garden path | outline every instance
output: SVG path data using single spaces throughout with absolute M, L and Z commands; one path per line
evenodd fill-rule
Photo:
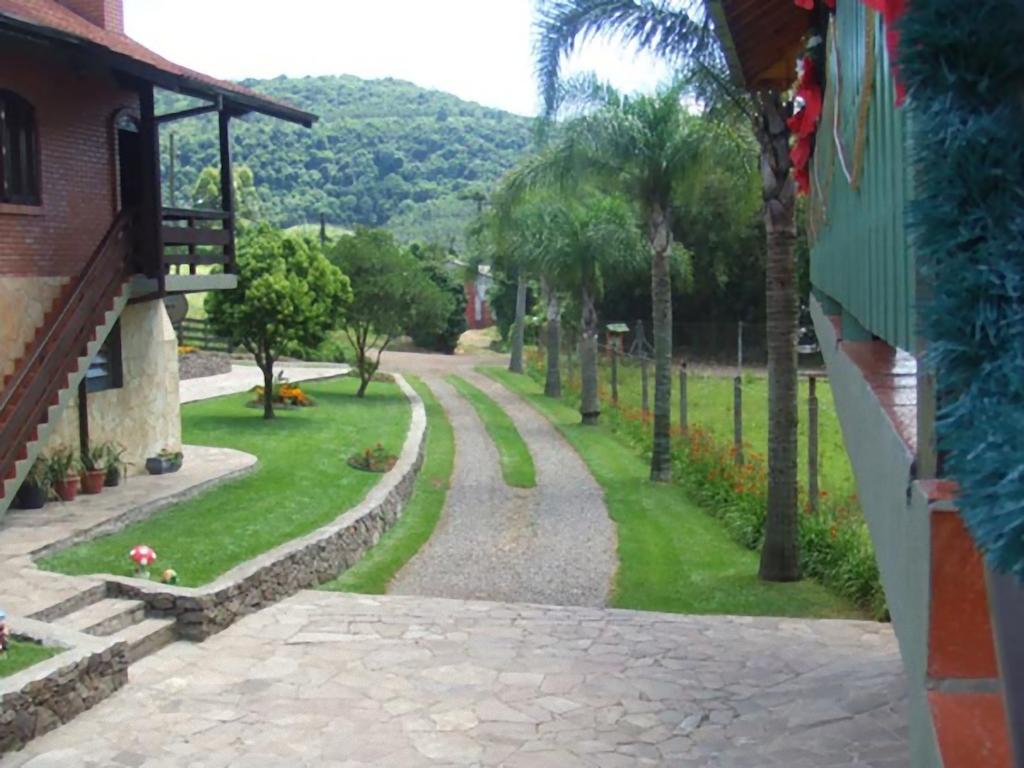
M 393 353 L 386 360 L 387 369 L 419 373 L 447 413 L 455 434 L 456 452 L 452 483 L 439 525 L 429 541 L 395 577 L 390 593 L 547 604 L 604 606 L 617 564 L 615 528 L 607 514 L 600 488 L 579 457 L 548 421 L 505 389 L 471 369 L 482 361 L 475 356 L 442 358 Z M 536 467 L 537 485 L 534 489 L 509 488 L 503 480 L 497 450 L 475 410 L 442 376 L 453 371 L 490 395 L 512 419 L 528 447 Z

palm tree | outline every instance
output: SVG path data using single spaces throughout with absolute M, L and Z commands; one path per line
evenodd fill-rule
M 603 107 L 565 123 L 540 155 L 528 160 L 511 174 L 506 184 L 513 192 L 539 186 L 559 186 L 565 191 L 590 181 L 603 189 L 614 190 L 641 208 L 651 259 L 653 321 L 655 344 L 655 401 L 651 479 L 659 482 L 671 480 L 671 454 L 672 324 L 670 254 L 673 245 L 672 216 L 674 198 L 694 179 L 703 155 L 703 133 L 682 103 L 680 89 L 672 88 L 650 97 L 625 98 L 612 93 Z
M 559 291 L 553 287 L 546 274 L 541 274 L 541 293 L 546 312 L 545 345 L 547 349 L 547 357 L 546 374 L 544 394 L 549 398 L 561 398 L 561 370 L 560 363 L 561 341 L 561 297 Z
M 537 56 L 537 70 L 547 113 L 552 116 L 559 106 L 562 59 L 572 52 L 577 42 L 603 34 L 618 33 L 628 42 L 658 54 L 679 65 L 700 82 L 702 95 L 708 103 L 724 103 L 736 108 L 749 118 L 760 146 L 767 245 L 766 285 L 769 386 L 769 485 L 765 539 L 761 558 L 760 577 L 772 581 L 799 580 L 797 493 L 797 371 L 795 345 L 798 320 L 797 286 L 795 276 L 795 188 L 789 156 L 789 134 L 782 95 L 776 89 L 750 94 L 737 90 L 725 73 L 725 59 L 703 0 L 688 0 L 670 4 L 664 0 L 543 0 L 539 8 Z
M 546 246 L 541 253 L 539 266 L 545 272 L 553 289 L 571 291 L 579 296 L 581 315 L 580 363 L 582 388 L 580 409 L 583 425 L 598 424 L 600 409 L 598 382 L 598 320 L 596 305 L 603 291 L 603 274 L 610 272 L 620 273 L 642 262 L 644 249 L 636 226 L 635 213 L 620 199 L 590 194 L 579 201 L 570 200 L 546 206 L 544 227 Z

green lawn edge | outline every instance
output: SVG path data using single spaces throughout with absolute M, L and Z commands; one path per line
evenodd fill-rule
M 7 677 L 30 667 L 63 651 L 63 649 L 44 646 L 34 642 L 11 639 L 6 656 L 0 656 L 0 678 Z
M 864 613 L 814 580 L 783 584 L 761 582 L 758 577 L 758 555 L 734 542 L 722 526 L 690 500 L 677 485 L 650 483 L 648 463 L 604 426 L 581 426 L 578 412 L 561 401 L 545 397 L 539 385 L 530 378 L 491 366 L 476 369 L 514 392 L 551 421 L 582 458 L 604 492 L 607 509 L 617 527 L 619 566 L 610 603 L 618 608 L 698 614 L 720 614 L 806 618 L 864 618 Z
M 498 404 L 480 389 L 460 376 L 451 375 L 445 378 L 473 407 L 481 419 L 499 454 L 503 477 L 507 485 L 518 488 L 532 488 L 536 486 L 535 466 L 528 448 L 512 420 Z
M 427 428 L 423 463 L 415 482 L 413 492 L 399 520 L 361 560 L 334 580 L 319 586 L 321 590 L 370 594 L 385 594 L 392 579 L 430 538 L 441 516 L 450 484 L 454 463 L 454 433 L 447 416 L 427 385 L 415 377 L 407 376 L 407 380 L 423 400 L 427 419 Z
M 277 411 L 277 418 L 265 422 L 259 409 L 245 407 L 251 393 L 236 394 L 186 405 L 182 409 L 183 441 L 189 444 L 232 448 L 257 455 L 258 467 L 243 477 L 218 486 L 115 533 L 88 541 L 37 561 L 39 568 L 71 575 L 111 574 L 130 575 L 132 571 L 128 553 L 133 546 L 144 543 L 154 548 L 159 558 L 150 571 L 155 579 L 167 568 L 177 571 L 180 586 L 196 587 L 209 583 L 232 568 L 289 541 L 322 527 L 361 502 L 383 476 L 349 467 L 347 457 L 381 442 L 390 453 L 399 454 L 405 441 L 412 412 L 409 401 L 396 384 L 374 382 L 363 399 L 355 396 L 359 380 L 346 377 L 305 382 L 300 386 L 319 403 L 313 408 Z

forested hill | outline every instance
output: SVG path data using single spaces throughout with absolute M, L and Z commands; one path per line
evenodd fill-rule
M 242 81 L 247 86 L 321 116 L 311 130 L 262 116 L 250 116 L 233 122 L 235 162 L 252 168 L 263 215 L 281 226 L 317 222 L 322 211 L 333 225 L 349 227 L 359 224 L 392 228 L 400 238 L 445 241 L 460 237 L 476 206 L 462 197 L 470 190 L 487 189 L 530 147 L 531 120 L 396 80 L 364 80 L 351 75 Z M 169 132 L 175 133 L 177 205 L 189 204 L 199 171 L 218 162 L 215 118 L 206 116 L 171 123 L 162 128 L 164 179 L 167 175 Z M 159 113 L 190 106 L 186 98 L 165 94 L 157 106 Z

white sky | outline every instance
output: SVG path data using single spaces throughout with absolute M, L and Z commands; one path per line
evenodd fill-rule
M 534 0 L 125 0 L 126 31 L 133 38 L 177 63 L 222 78 L 350 74 L 365 78 L 393 77 L 451 93 L 471 101 L 525 115 L 537 114 L 538 102 L 532 55 Z M 624 92 L 650 91 L 668 77 L 668 69 L 650 57 L 628 52 L 611 40 L 592 42 L 569 61 L 566 72 L 593 71 Z

